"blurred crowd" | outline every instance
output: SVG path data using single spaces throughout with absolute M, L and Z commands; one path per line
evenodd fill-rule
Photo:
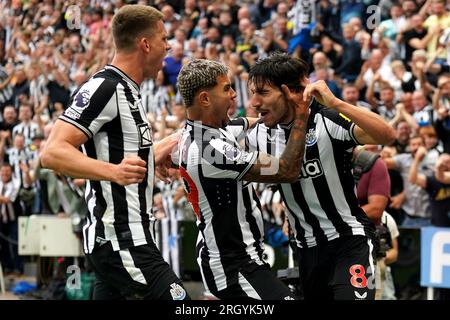
M 258 117 L 250 105 L 247 87 L 248 70 L 258 59 L 276 51 L 283 51 L 306 60 L 310 66 L 310 81 L 324 80 L 336 96 L 350 103 L 379 114 L 398 131 L 396 142 L 391 146 L 371 146 L 370 150 L 385 159 L 391 181 L 391 195 L 386 211 L 390 212 L 398 225 L 419 227 L 429 225 L 450 226 L 450 194 L 434 197 L 411 177 L 410 170 L 416 158 L 419 164 L 418 173 L 430 176 L 450 169 L 450 1 L 438 0 L 199 0 L 112 1 L 99 0 L 3 0 L 0 5 L 0 234 L 2 262 L 7 271 L 24 272 L 20 259 L 6 248 L 17 245 L 17 216 L 36 214 L 69 214 L 78 226 L 86 211 L 83 196 L 84 181 L 67 177 L 39 167 L 38 158 L 54 122 L 69 104 L 71 92 L 111 60 L 114 53 L 110 23 L 115 10 L 128 3 L 148 4 L 159 8 L 163 14 L 171 48 L 156 80 L 145 81 L 141 87 L 142 101 L 153 130 L 153 138 L 157 141 L 183 126 L 186 111 L 176 88 L 176 79 L 183 63 L 195 57 L 218 60 L 226 64 L 237 96 L 235 108 L 230 110 L 230 117 Z M 171 178 L 174 183 L 157 182 L 155 196 L 155 216 L 161 221 L 158 238 L 165 254 L 179 274 L 178 260 L 169 254 L 179 239 L 179 229 L 169 226 L 175 221 L 194 218 L 186 202 L 178 173 L 174 171 Z M 267 226 L 267 242 L 275 247 L 288 240 L 278 232 L 283 222 L 284 207 L 274 186 L 258 185 Z M 442 201 L 441 210 L 446 216 L 438 216 L 435 201 Z

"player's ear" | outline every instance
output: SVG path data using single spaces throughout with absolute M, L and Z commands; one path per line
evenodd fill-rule
M 209 105 L 210 101 L 210 99 L 209 95 L 207 91 L 201 91 L 198 95 L 198 100 L 199 98 L 200 105 L 205 106 Z
M 148 52 L 150 51 L 151 45 L 148 40 L 144 37 L 143 37 L 138 40 L 138 45 L 143 51 Z
M 306 87 L 309 83 L 310 85 L 310 81 L 309 78 L 306 77 L 300 80 L 300 84 L 302 87 Z

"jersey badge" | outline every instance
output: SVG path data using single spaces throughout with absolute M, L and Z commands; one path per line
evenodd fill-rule
M 310 131 L 306 134 L 305 141 L 306 146 L 309 146 L 307 147 L 314 145 L 317 141 L 317 136 L 315 131 L 313 128 L 308 130 Z

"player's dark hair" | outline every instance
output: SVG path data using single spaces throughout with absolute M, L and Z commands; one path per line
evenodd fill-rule
M 298 58 L 292 57 L 285 53 L 276 52 L 267 57 L 257 61 L 255 65 L 250 69 L 249 76 L 249 82 L 253 83 L 256 89 L 259 90 L 266 84 L 274 86 L 281 90 L 281 85 L 284 84 L 290 89 L 297 92 L 304 90 L 301 86 L 301 81 L 308 76 L 308 66 L 306 62 Z

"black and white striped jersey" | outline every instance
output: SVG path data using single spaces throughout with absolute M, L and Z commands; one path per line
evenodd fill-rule
M 36 122 L 32 121 L 28 122 L 29 123 L 21 122 L 19 123 L 13 127 L 12 133 L 13 139 L 16 134 L 21 134 L 24 136 L 25 140 L 25 144 L 28 145 L 31 143 L 33 137 L 37 135 L 40 131 L 40 127 L 39 126 Z
M 29 148 L 18 149 L 13 147 L 6 150 L 6 154 L 7 156 L 5 160 L 11 164 L 13 171 L 13 178 L 18 181 L 20 187 L 27 188 L 32 187 L 26 183 L 25 172 L 21 169 L 20 164 L 24 163 L 31 167 L 32 166 L 32 162 L 35 156 Z
M 13 95 L 13 86 L 11 82 L 9 82 L 4 88 L 0 90 L 0 106 L 2 110 L 6 104 L 6 103 L 10 101 L 10 100 Z M 0 83 L 3 83 L 9 76 L 5 69 L 4 68 L 0 66 Z M 0 118 L 3 122 L 3 114 L 0 114 Z
M 110 240 L 115 251 L 149 243 L 152 239 L 150 232 L 150 217 L 152 213 L 152 204 L 154 173 L 154 158 L 153 154 L 151 130 L 141 103 L 138 85 L 120 70 L 113 66 L 107 65 L 73 93 L 69 108 L 59 118 L 73 125 L 85 133 L 88 139 L 82 147 L 82 151 L 89 157 L 118 165 L 126 155 L 137 155 L 147 163 L 147 174 L 142 183 L 123 186 L 107 181 L 87 181 L 85 196 L 89 211 L 83 231 L 85 253 L 91 253 L 96 245 Z
M 236 104 L 238 109 L 244 109 L 247 104 L 249 99 L 248 94 L 247 80 L 242 79 L 240 76 L 236 76 L 232 79 L 234 80 L 233 84 L 236 92 L 237 97 L 236 98 Z
M 352 150 L 358 143 L 353 133 L 355 125 L 350 119 L 332 109 L 327 108 L 314 101 L 310 106 L 310 113 L 307 128 L 304 157 L 300 176 L 298 181 L 290 184 L 286 183 L 279 184 L 280 191 L 289 213 L 288 218 L 294 232 L 298 247 L 311 247 L 343 236 L 354 235 L 372 235 L 372 225 L 364 212 L 358 205 L 352 171 Z M 262 123 L 258 123 L 247 135 L 250 151 L 254 148 L 258 151 L 280 157 L 285 148 L 293 124 L 279 125 L 275 128 L 268 128 Z
M 197 258 L 205 284 L 209 289 L 222 290 L 233 284 L 237 283 L 239 267 L 250 261 L 263 264 L 262 256 L 263 250 L 263 223 L 260 204 L 251 183 L 242 182 L 242 178 L 255 162 L 258 156 L 258 152 L 246 152 L 237 142 L 236 137 L 239 133 L 247 129 L 248 123 L 246 119 L 241 118 L 233 121 L 224 129 L 213 128 L 188 120 L 183 131 L 179 145 L 179 156 L 180 174 L 183 179 L 188 198 L 197 216 L 197 224 L 199 231 L 199 236 L 197 244 Z
M 144 109 L 146 113 L 153 113 L 157 116 L 159 116 L 164 108 L 168 111 L 168 114 L 171 114 L 170 96 L 166 87 L 156 85 L 154 80 L 150 79 L 143 82 L 140 88 L 142 99 L 141 99 Z
M 44 98 L 44 97 L 49 95 L 49 90 L 47 87 L 47 80 L 46 80 L 44 75 L 40 75 L 35 79 L 30 81 L 29 86 L 31 103 L 36 106 L 40 105 L 40 104 Z
M 10 201 L 0 204 L 0 223 L 5 224 L 9 222 L 15 221 L 22 213 L 22 209 L 19 201 L 18 200 L 18 196 L 20 188 L 20 185 L 17 180 L 12 179 L 6 183 L 0 180 L 0 195 L 3 197 L 7 197 Z

